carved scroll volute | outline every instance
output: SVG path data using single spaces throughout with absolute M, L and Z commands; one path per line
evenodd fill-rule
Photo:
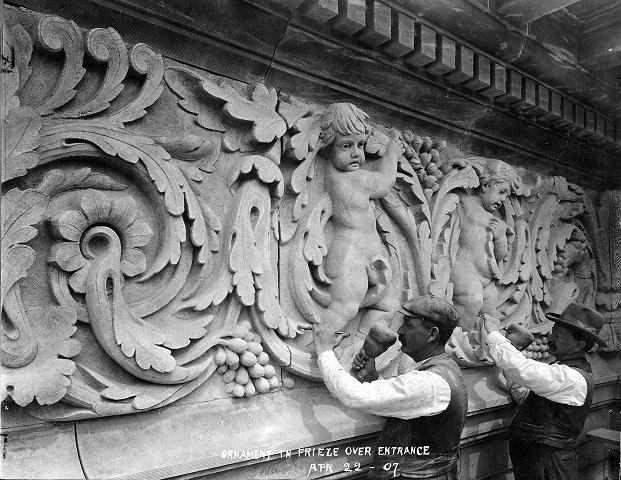
M 121 292 L 123 277 L 120 271 L 120 265 L 122 253 L 120 239 L 111 228 L 100 226 L 89 229 L 81 241 L 82 250 L 86 258 L 92 262 L 86 281 L 86 302 L 93 331 L 100 344 L 119 365 L 136 377 L 160 383 L 179 383 L 185 381 L 190 372 L 186 368 L 178 367 L 169 350 L 161 346 L 167 338 L 158 330 L 132 314 L 125 301 Z

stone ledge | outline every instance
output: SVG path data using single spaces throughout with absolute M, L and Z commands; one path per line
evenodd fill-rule
M 370 463 L 371 455 L 365 447 L 372 448 L 383 425 L 381 418 L 343 407 L 324 387 L 307 385 L 302 388 L 280 391 L 273 394 L 241 399 L 226 399 L 177 405 L 139 414 L 73 422 L 59 425 L 33 419 L 13 407 L 3 417 L 4 435 L 9 435 L 8 456 L 3 465 L 3 478 L 49 478 L 52 471 L 57 478 L 107 478 L 149 479 L 217 474 L 221 479 L 258 478 L 305 478 L 312 464 L 331 464 L 336 472 L 355 478 Z M 470 392 L 469 411 L 462 437 L 462 471 L 477 472 L 507 471 L 503 436 L 516 409 L 508 393 L 503 391 L 496 367 L 490 367 L 483 378 L 480 369 L 467 369 L 463 371 Z M 589 428 L 601 428 L 609 416 L 608 407 L 619 399 L 619 376 L 609 372 L 609 366 L 593 354 L 591 358 L 597 375 L 595 399 L 597 403 L 591 416 Z M 298 448 L 340 448 L 337 456 L 319 456 L 317 451 L 308 455 L 297 455 Z M 478 464 L 482 449 L 493 452 L 484 467 Z M 270 449 L 271 457 L 249 458 L 241 452 L 256 451 L 259 457 Z M 313 471 L 308 478 L 324 477 L 327 472 Z M 357 462 L 361 471 L 343 472 L 346 462 L 353 471 Z M 293 451 L 290 458 L 281 458 L 279 452 Z
M 16 428 L 4 429 L 2 434 L 4 446 L 1 477 L 5 479 L 14 478 L 42 478 L 85 479 L 80 462 L 73 423 L 56 425 L 48 424 Z M 7 416 L 3 415 L 3 424 Z

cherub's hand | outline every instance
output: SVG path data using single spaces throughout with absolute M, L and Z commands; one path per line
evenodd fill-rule
M 404 154 L 406 147 L 405 142 L 400 132 L 394 128 L 389 131 L 389 137 L 390 139 L 386 148 L 385 152 L 383 156 L 394 156 L 398 157 Z
M 507 226 L 505 222 L 495 217 L 492 217 L 489 222 L 487 226 L 488 231 L 492 232 L 493 240 L 495 241 L 501 238 L 506 236 L 507 230 Z

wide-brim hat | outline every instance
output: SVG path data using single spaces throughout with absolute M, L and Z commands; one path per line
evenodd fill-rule
M 452 330 L 459 324 L 460 316 L 458 311 L 449 301 L 444 298 L 432 295 L 413 298 L 407 301 L 403 304 L 399 312 L 405 316 L 415 317 L 424 319 L 436 325 Z
M 570 329 L 586 335 L 586 336 L 594 341 L 599 345 L 603 347 L 607 347 L 606 341 L 598 335 L 602 328 L 605 322 L 604 316 L 592 308 L 573 302 L 560 314 L 551 312 L 546 314 L 546 317 L 552 321 L 563 325 Z

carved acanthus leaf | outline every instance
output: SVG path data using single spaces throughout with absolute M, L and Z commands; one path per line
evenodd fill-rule
M 196 121 L 202 127 L 209 130 L 223 132 L 223 147 L 230 152 L 238 151 L 245 152 L 253 151 L 261 144 L 271 143 L 283 136 L 286 130 L 285 120 L 276 111 L 278 97 L 275 89 L 268 89 L 262 84 L 255 85 L 249 99 L 243 97 L 232 86 L 225 84 L 219 85 L 206 78 L 184 67 L 169 67 L 165 70 L 164 77 L 169 86 L 181 99 L 179 103 L 181 108 L 197 116 Z M 226 116 L 222 119 L 211 111 L 205 103 L 206 97 L 221 103 L 225 102 L 222 111 Z
M 310 152 L 314 151 L 318 143 L 321 130 L 321 115 L 312 115 L 312 116 L 300 118 L 293 126 L 294 133 L 289 140 L 288 149 L 295 160 L 302 162 L 307 158 Z
M 268 89 L 263 83 L 256 84 L 249 99 L 244 98 L 234 89 L 228 85 L 218 85 L 205 78 L 201 84 L 206 93 L 213 98 L 227 102 L 222 109 L 230 118 L 244 122 L 252 123 L 251 136 L 253 140 L 259 143 L 269 143 L 283 136 L 286 131 L 286 124 L 282 117 L 276 112 L 278 97 L 276 90 L 272 88 Z M 227 146 L 232 152 L 241 147 L 241 143 L 235 142 Z M 227 137 L 225 133 L 225 143 Z
M 155 138 L 156 142 L 164 147 L 170 154 L 173 158 L 185 161 L 179 164 L 181 168 L 186 169 L 189 165 L 201 171 L 195 173 L 191 176 L 192 180 L 199 182 L 203 180 L 202 172 L 212 173 L 215 169 L 215 164 L 221 155 L 220 143 L 203 137 L 191 134 L 186 134 L 179 137 L 170 138 L 165 136 Z
M 324 195 L 303 218 L 294 240 L 294 252 L 292 260 L 293 264 L 289 271 L 291 290 L 296 306 L 304 319 L 311 323 L 318 323 L 320 312 L 319 306 L 326 307 L 330 304 L 332 299 L 328 289 L 330 281 L 323 269 L 323 262 L 328 250 L 327 242 L 324 232 L 325 226 L 332 214 L 332 205 L 329 195 Z
M 54 90 L 51 95 L 36 107 L 41 115 L 49 115 L 57 108 L 69 102 L 76 94 L 74 88 L 80 82 L 86 71 L 83 67 L 84 48 L 81 31 L 75 23 L 55 16 L 45 16 L 39 22 L 37 32 L 37 39 L 44 48 L 52 52 L 64 51 L 65 56 L 62 72 Z
M 204 278 L 196 287 L 184 300 L 182 307 L 194 308 L 196 311 L 204 310 L 212 305 L 220 305 L 233 290 L 232 275 L 226 262 L 221 259 L 217 264 L 213 273 L 208 280 Z M 223 259 L 227 252 L 221 252 Z
M 515 222 L 514 229 L 515 230 L 509 256 L 505 261 L 503 265 L 503 272 L 501 282 L 504 285 L 508 285 L 513 284 L 519 281 L 526 281 L 530 278 L 531 268 L 531 252 L 529 242 L 529 234 L 528 225 L 522 218 Z
M 1 293 L 4 300 L 8 291 L 14 285 L 22 278 L 27 277 L 27 271 L 35 261 L 36 255 L 33 249 L 25 245 L 18 244 L 2 250 L 2 271 Z
M 35 190 L 31 190 L 21 191 L 17 189 L 13 189 L 2 196 L 2 210 L 3 214 L 2 227 L 2 235 L 1 248 L 3 257 L 11 246 L 21 243 L 26 243 L 37 235 L 37 230 L 32 225 L 40 222 L 47 208 L 48 201 L 48 197 L 44 194 Z
M 114 330 L 116 339 L 123 353 L 128 357 L 135 357 L 137 365 L 144 370 L 151 368 L 164 373 L 173 371 L 176 366 L 175 360 L 168 349 L 160 346 L 165 343 L 166 337 L 157 329 L 140 319 L 131 314 L 130 309 L 120 309 L 115 312 Z M 116 295 L 121 294 L 117 290 Z
M 315 172 L 315 156 L 313 155 L 303 161 L 295 170 L 291 178 L 291 189 L 296 195 L 291 217 L 293 222 L 297 222 L 300 218 L 303 208 L 308 204 L 308 189 L 307 182 L 313 179 Z
M 281 171 L 274 163 L 264 156 L 258 155 L 250 155 L 242 158 L 238 166 L 232 170 L 229 180 L 229 187 L 241 181 L 243 178 L 253 176 L 257 178 L 266 185 L 270 186 L 272 196 L 276 198 L 281 198 L 284 193 L 284 182 Z
M 126 123 L 130 122 L 142 117 L 146 114 L 146 108 L 153 104 L 160 96 L 164 88 L 162 83 L 163 73 L 163 57 L 159 54 L 155 54 L 151 48 L 141 42 L 131 47 L 129 54 L 130 69 L 137 74 L 146 76 L 140 94 L 120 110 L 109 116 L 110 120 Z
M 82 141 L 94 144 L 110 156 L 117 156 L 130 163 L 142 162 L 160 193 L 164 194 L 166 208 L 172 215 L 179 216 L 184 210 L 184 196 L 181 186 L 184 181 L 183 177 L 178 168 L 174 167 L 168 161 L 171 156 L 151 139 L 128 131 L 106 121 L 87 121 L 81 120 L 47 126 L 42 131 L 42 148 L 47 149 L 71 141 Z
M 52 197 L 66 191 L 74 189 L 92 189 L 119 191 L 125 189 L 126 185 L 116 182 L 106 175 L 94 172 L 89 168 L 82 168 L 74 170 L 53 170 L 48 173 L 39 185 L 38 190 Z
M 164 78 L 169 87 L 177 96 L 181 98 L 178 103 L 183 110 L 196 116 L 195 122 L 202 127 L 208 130 L 220 132 L 225 132 L 227 129 L 220 119 L 219 115 L 214 114 L 207 104 L 204 90 L 200 88 L 200 84 L 204 78 L 188 68 L 180 67 L 167 67 L 164 72 Z
M 2 197 L 2 236 L 0 254 L 1 262 L 1 297 L 2 301 L 1 358 L 3 367 L 20 368 L 32 363 L 37 353 L 38 346 L 36 337 L 21 301 L 19 280 L 27 276 L 27 271 L 35 261 L 36 255 L 34 250 L 24 244 L 37 236 L 37 230 L 33 225 L 40 222 L 47 208 L 48 196 L 34 190 L 21 191 L 13 188 Z
M 288 242 L 295 233 L 295 228 L 302 214 L 302 210 L 308 204 L 308 182 L 314 177 L 315 169 L 315 162 L 321 129 L 321 114 L 315 114 L 310 116 L 299 118 L 292 127 L 293 134 L 289 140 L 287 150 L 296 161 L 301 162 L 295 169 L 290 179 L 290 187 L 294 194 L 294 199 L 291 206 L 285 213 L 284 218 L 283 241 Z
M 254 232 L 250 218 L 238 218 L 235 223 L 231 238 L 232 245 L 229 260 L 229 266 L 233 274 L 232 282 L 236 289 L 237 294 L 242 304 L 248 306 L 253 304 L 255 300 L 255 283 L 259 282 L 258 278 L 263 273 L 263 269 L 259 251 L 257 250 Z
M 19 80 L 18 91 L 23 87 L 29 78 L 32 72 L 32 70 L 29 65 L 33 49 L 32 39 L 25 29 L 20 24 L 16 24 L 11 30 L 11 34 L 13 38 L 15 47 L 15 66 L 19 73 Z
M 36 165 L 40 156 L 36 150 L 39 144 L 39 132 L 41 128 L 41 119 L 38 113 L 34 109 L 27 107 L 10 110 L 3 122 L 3 129 L 6 135 L 5 140 L 5 150 L 2 158 L 0 175 L 2 178 L 2 182 L 24 175 L 28 170 Z
M 86 280 L 86 301 L 89 317 L 93 332 L 102 347 L 120 366 L 135 376 L 148 381 L 167 384 L 188 381 L 201 374 L 203 367 L 199 366 L 196 370 L 179 367 L 168 349 L 161 346 L 166 340 L 165 335 L 156 327 L 133 314 L 125 301 L 122 290 L 123 279 L 120 270 L 121 250 L 121 242 L 117 234 L 109 227 L 101 226 L 93 226 L 86 232 L 81 243 L 84 254 L 91 264 Z
M 421 211 L 427 223 L 431 221 L 431 215 L 428 202 L 416 173 L 410 163 L 403 161 L 402 157 L 398 160 L 397 171 L 397 180 L 395 184 L 394 189 L 400 193 L 400 197 L 408 206 L 412 207 L 420 205 Z M 411 193 L 414 197 L 413 201 L 409 196 Z
M 376 226 L 378 233 L 389 250 L 396 254 L 398 251 L 398 242 L 390 221 L 390 220 L 384 212 L 378 208 L 376 211 Z
M 49 405 L 57 402 L 64 397 L 70 384 L 69 377 L 76 369 L 74 361 L 58 357 L 70 358 L 78 354 L 81 348 L 80 342 L 70 338 L 76 330 L 76 315 L 73 309 L 66 307 L 54 307 L 45 312 L 44 308 L 36 308 L 31 310 L 28 315 L 38 343 L 37 355 L 33 361 L 27 365 L 18 369 L 3 368 L 0 377 L 0 387 L 2 391 L 2 401 L 9 395 L 19 406 L 26 406 L 36 398 L 37 402 L 42 405 Z
M 92 58 L 98 62 L 107 63 L 105 76 L 97 92 L 84 103 L 70 108 L 54 115 L 59 118 L 77 118 L 95 114 L 108 108 L 111 101 L 115 99 L 124 88 L 122 83 L 128 71 L 128 57 L 125 45 L 119 34 L 112 28 L 97 28 L 89 31 L 86 37 L 86 43 L 87 51 Z

